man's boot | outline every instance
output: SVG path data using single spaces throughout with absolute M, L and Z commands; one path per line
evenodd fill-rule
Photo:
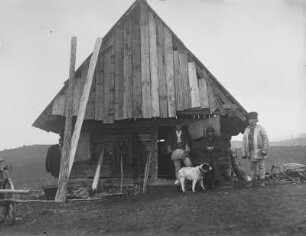
M 260 182 L 260 187 L 265 187 L 265 183 L 264 179 L 261 179 Z

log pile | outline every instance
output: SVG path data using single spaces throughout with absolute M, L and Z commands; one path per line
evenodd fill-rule
M 302 182 L 306 180 L 306 165 L 297 163 L 286 163 L 279 166 L 274 164 L 271 168 L 271 172 L 269 176 L 270 178 L 278 180 L 286 180 L 296 182 Z

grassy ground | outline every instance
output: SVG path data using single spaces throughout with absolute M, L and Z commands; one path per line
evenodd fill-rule
M 140 194 L 136 196 L 122 196 L 94 202 L 74 202 L 65 204 L 47 203 L 30 203 L 17 205 L 17 223 L 12 227 L 1 225 L 0 230 L 0 235 L 112 235 L 306 235 L 306 184 L 274 183 L 268 183 L 266 188 L 254 188 L 248 189 L 242 186 L 230 190 L 214 189 L 195 193 L 189 192 L 184 193 L 177 191 L 175 187 L 165 187 L 157 189 L 150 189 L 148 194 Z
M 183 193 L 172 187 L 150 188 L 148 194 L 131 195 L 111 198 L 93 202 L 73 202 L 65 204 L 47 203 L 28 203 L 18 204 L 16 210 L 17 223 L 13 226 L 0 225 L 0 235 L 115 235 L 306 235 L 306 184 L 278 183 L 269 182 L 265 188 L 254 188 L 248 189 L 241 185 L 235 185 L 234 189 L 227 190 L 217 189 L 204 191 Z M 306 164 L 306 149 L 302 147 L 271 147 L 269 156 L 267 160 L 267 170 L 274 164 L 281 164 L 285 162 L 297 162 Z M 248 163 L 244 162 L 247 170 Z

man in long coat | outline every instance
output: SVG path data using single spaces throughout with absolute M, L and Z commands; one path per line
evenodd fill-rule
M 250 163 L 251 174 L 251 182 L 247 184 L 247 187 L 251 187 L 259 174 L 260 186 L 263 187 L 265 186 L 264 180 L 265 178 L 265 159 L 267 158 L 269 143 L 268 137 L 265 128 L 257 123 L 258 121 L 258 112 L 251 112 L 248 114 L 248 118 L 249 126 L 245 130 L 243 135 L 242 154 L 242 159 L 249 159 Z

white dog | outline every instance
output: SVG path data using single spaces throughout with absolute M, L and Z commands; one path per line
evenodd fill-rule
M 180 182 L 182 190 L 183 192 L 187 191 L 185 189 L 185 181 L 188 180 L 192 180 L 192 191 L 195 192 L 195 187 L 197 182 L 199 181 L 201 186 L 204 191 L 205 189 L 203 182 L 204 174 L 212 170 L 212 168 L 208 163 L 204 163 L 200 165 L 195 167 L 185 167 L 181 168 L 178 172 L 178 178 Z

